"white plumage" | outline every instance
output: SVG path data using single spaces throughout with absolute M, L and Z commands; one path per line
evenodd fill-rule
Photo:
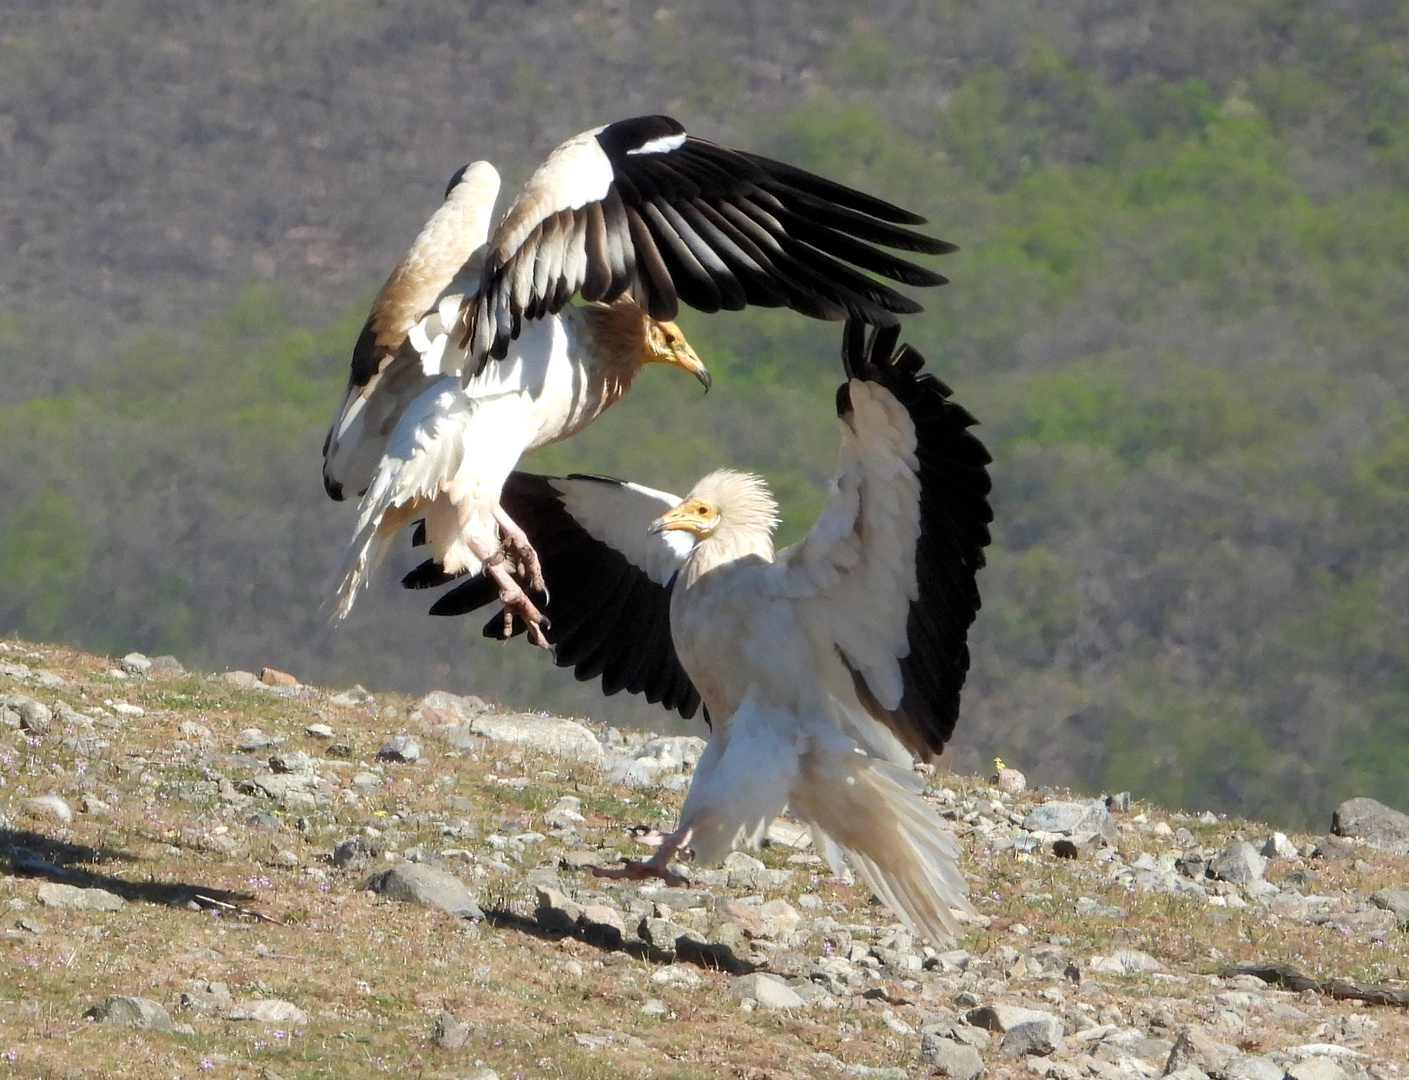
M 364 497 L 339 592 L 339 612 L 344 615 L 386 543 L 405 522 L 423 516 L 434 556 L 450 573 L 486 570 L 499 587 L 500 598 L 542 644 L 544 617 L 520 586 L 544 591 L 537 552 L 497 499 L 504 477 L 522 454 L 577 432 L 627 391 L 642 364 L 658 360 L 686 368 L 708 386 L 709 374 L 672 322 L 680 301 L 706 311 L 755 305 L 788 306 L 812 316 L 886 323 L 919 306 L 856 268 L 914 285 L 938 285 L 945 280 L 874 245 L 938 254 L 954 247 L 903 227 L 924 220 L 880 200 L 789 166 L 691 137 L 669 117 L 643 117 L 593 129 L 567 141 L 550 155 L 492 229 L 498 174 L 484 161 L 468 166 L 453 178 L 446 198 L 378 296 L 355 350 L 349 383 L 325 443 L 324 482 L 334 499 L 353 491 Z
M 512 478 L 504 496 L 544 552 L 556 659 L 583 677 L 602 677 L 605 690 L 631 689 L 689 714 L 695 703 L 670 682 L 678 664 L 703 704 L 713 727 L 674 833 L 662 839 L 656 856 L 614 872 L 619 876 L 674 876 L 669 860 L 682 851 L 710 863 L 740 844 L 752 844 L 785 806 L 809 824 L 838 869 L 843 856 L 908 926 L 937 940 L 955 930 L 951 908 L 968 909 L 956 846 L 924 798 L 912 761 L 937 754 L 952 732 L 968 659 L 966 634 L 979 605 L 975 579 L 988 538 L 987 454 L 968 430 L 973 421 L 907 347 L 893 353 L 895 333 L 882 331 L 867 348 L 860 324 L 850 325 L 844 355 L 850 378 L 839 393 L 840 452 L 827 503 L 804 540 L 775 554 L 771 541 L 777 507 L 760 478 L 724 469 L 704 477 L 686 498 L 655 518 L 648 532 L 661 546 L 643 550 L 641 520 L 668 500 L 664 494 L 600 478 Z M 474 578 L 442 598 L 433 610 L 448 614 L 469 610 L 493 599 Z M 639 507 L 634 514 L 600 512 L 606 502 Z M 662 635 L 657 615 L 668 607 L 669 635 Z M 429 567 L 409 584 L 433 583 Z M 610 569 L 612 558 L 637 572 Z M 677 573 L 659 585 L 666 565 Z

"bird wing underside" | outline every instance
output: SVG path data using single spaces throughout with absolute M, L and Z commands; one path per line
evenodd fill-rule
M 557 666 L 572 668 L 579 681 L 599 679 L 607 696 L 625 690 L 691 718 L 700 707 L 700 697 L 681 665 L 672 642 L 669 620 L 671 590 L 683 555 L 671 547 L 671 536 L 652 537 L 646 532 L 650 521 L 678 501 L 675 496 L 608 478 L 580 475 L 557 479 L 515 471 L 505 484 L 500 504 L 526 534 L 540 558 L 549 599 L 539 607 L 552 623 L 546 632 Z M 442 595 L 430 610 L 435 615 L 461 615 L 498 602 L 497 586 L 479 573 Z M 434 588 L 454 580 L 429 561 L 410 572 L 402 582 L 409 588 Z M 516 619 L 507 635 L 502 609 L 484 625 L 485 636 L 500 639 L 522 633 L 525 627 Z
M 909 346 L 895 347 L 899 331 L 879 330 L 866 342 L 864 325 L 850 323 L 842 355 L 850 380 L 837 391 L 842 446 L 829 500 L 805 539 L 780 553 L 790 590 L 823 618 L 865 708 L 923 760 L 939 752 L 953 732 L 969 661 L 967 634 L 981 603 L 975 579 L 989 541 L 989 454 L 969 429 L 976 422 L 939 379 L 922 371 L 923 357 Z
M 494 233 L 480 302 L 470 331 L 472 354 L 502 357 L 524 321 L 557 312 L 578 292 L 585 300 L 608 302 L 627 294 L 655 319 L 674 319 L 680 302 L 706 312 L 749 306 L 789 307 L 812 317 L 892 325 L 898 314 L 919 312 L 920 304 L 869 276 L 874 274 L 911 286 L 939 286 L 947 279 L 883 248 L 934 255 L 954 251 L 956 246 L 906 228 L 925 219 L 889 203 L 794 167 L 688 135 L 674 119 L 653 115 L 615 123 L 564 142 L 533 175 Z

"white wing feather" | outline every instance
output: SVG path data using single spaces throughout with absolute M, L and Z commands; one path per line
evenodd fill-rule
M 852 411 L 850 421 L 840 420 L 841 447 L 828 501 L 806 537 L 777 555 L 785 592 L 807 607 L 811 623 L 824 628 L 853 668 L 860 672 L 881 704 L 888 709 L 897 707 L 904 691 L 898 660 L 910 654 L 906 631 L 910 603 L 918 596 L 914 554 L 920 530 L 919 480 L 914 424 L 902 405 L 879 384 L 854 380 L 850 384 Z

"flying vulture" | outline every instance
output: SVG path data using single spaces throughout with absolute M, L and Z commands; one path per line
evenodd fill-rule
M 849 321 L 842 352 L 847 379 L 836 394 L 841 446 L 826 505 L 804 539 L 775 553 L 776 503 L 759 477 L 724 469 L 705 476 L 686 498 L 596 476 L 542 477 L 515 472 L 504 489 L 504 502 L 540 552 L 550 597 L 545 604 L 555 661 L 613 693 L 624 688 L 690 717 L 702 701 L 712 730 L 673 834 L 658 836 L 655 856 L 608 872 L 615 876 L 679 878 L 669 865 L 676 854 L 713 862 L 741 843 L 753 843 L 784 806 L 808 824 L 836 870 L 845 855 L 873 891 L 914 930 L 939 940 L 956 929 L 950 908 L 969 910 L 955 845 L 923 798 L 913 763 L 939 753 L 953 732 L 969 658 L 966 635 L 980 605 L 976 579 L 989 538 L 988 453 L 969 429 L 975 422 L 909 346 L 896 347 L 898 328 L 873 331 Z M 494 586 L 479 574 L 441 596 L 431 612 L 458 615 L 495 602 Z M 432 559 L 406 576 L 408 587 L 438 586 L 450 578 Z M 504 637 L 504 620 L 496 614 L 484 632 Z
M 870 275 L 914 286 L 942 285 L 946 279 L 882 248 L 941 255 L 955 247 L 907 228 L 925 219 L 881 200 L 783 163 L 690 136 L 668 116 L 648 116 L 606 125 L 570 139 L 554 150 L 495 224 L 498 175 L 487 162 L 471 163 L 453 177 L 444 200 L 380 292 L 355 347 L 349 382 L 324 446 L 324 482 L 333 499 L 353 493 L 363 497 L 339 592 L 339 614 L 347 614 L 361 582 L 403 524 L 420 517 L 436 559 L 450 572 L 487 569 L 509 611 L 526 620 L 531 639 L 543 644 L 542 615 L 514 578 L 543 593 L 539 555 L 498 499 L 504 480 L 524 453 L 578 432 L 625 392 L 644 363 L 658 361 L 682 366 L 709 387 L 709 374 L 672 321 L 681 302 L 703 311 L 782 305 L 813 317 L 890 325 L 920 305 Z

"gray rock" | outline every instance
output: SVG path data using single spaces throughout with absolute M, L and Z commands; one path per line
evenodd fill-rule
M 112 995 L 91 1006 L 83 1015 L 103 1023 L 143 1030 L 172 1031 L 173 1027 L 169 1014 L 163 1005 L 150 999 L 118 995 Z
M 143 675 L 149 672 L 153 666 L 153 662 L 142 653 L 133 651 L 118 661 L 119 668 L 130 675 Z
M 1264 843 L 1259 851 L 1261 855 L 1268 858 L 1274 857 L 1288 859 L 1296 858 L 1298 854 L 1298 849 L 1283 832 L 1273 832 Z
M 588 728 L 572 720 L 528 714 L 507 714 L 485 713 L 472 718 L 466 726 L 472 734 L 573 760 L 600 765 L 604 756 L 602 746 Z
M 431 1029 L 431 1039 L 439 1048 L 447 1050 L 458 1050 L 466 1044 L 470 1036 L 470 1028 L 456 1019 L 453 1014 L 444 1011 L 436 1016 Z
M 1338 806 L 1333 816 L 1331 830 L 1333 834 L 1359 840 L 1375 848 L 1396 854 L 1409 854 L 1409 815 L 1389 807 L 1370 798 L 1358 797 L 1347 800 Z
M 72 810 L 63 798 L 53 794 L 26 799 L 22 805 L 30 812 L 39 815 L 53 817 L 66 823 L 72 822 L 74 816 Z
M 1310 1057 L 1289 1067 L 1286 1073 L 1286 1080 L 1348 1080 L 1348 1075 L 1339 1064 L 1327 1057 Z
M 570 933 L 574 932 L 584 911 L 583 907 L 556 889 L 548 887 L 540 887 L 536 889 L 537 900 L 536 919 L 540 927 L 551 932 Z
M 59 883 L 47 883 L 40 886 L 36 893 L 40 903 L 50 907 L 86 911 L 113 911 L 123 909 L 127 904 L 123 898 L 105 890 L 93 888 L 86 889 Z
M 1353 839 L 1335 835 L 1328 835 L 1319 839 L 1314 845 L 1310 856 L 1329 861 L 1341 861 L 1354 858 L 1357 848 L 1357 842 Z
M 807 1003 L 783 979 L 770 973 L 755 972 L 735 978 L 730 989 L 731 996 L 737 999 L 752 998 L 762 1008 L 776 1010 L 802 1008 Z
M 274 998 L 267 998 L 250 1001 L 237 1002 L 226 1012 L 225 1019 L 233 1021 L 249 1021 L 263 1023 L 297 1025 L 307 1023 L 307 1015 L 297 1006 L 285 1000 Z
M 675 949 L 677 941 L 682 937 L 691 938 L 697 941 L 705 941 L 704 937 L 696 931 L 666 919 L 653 917 L 646 917 L 641 920 L 638 926 L 638 936 L 644 941 L 659 949 L 668 950 Z
M 983 1071 L 983 1061 L 977 1050 L 970 1046 L 961 1044 L 933 1033 L 926 1033 L 922 1041 L 920 1055 L 922 1061 L 934 1068 L 936 1075 L 955 1078 L 955 1080 L 972 1080 Z
M 581 799 L 576 796 L 564 796 L 559 798 L 553 807 L 543 815 L 543 821 L 550 828 L 566 829 L 571 828 L 585 821 L 585 817 L 581 813 Z
M 0 706 L 17 718 L 17 726 L 32 734 L 43 734 L 50 727 L 52 716 L 50 708 L 37 700 L 21 695 L 0 695 Z
M 315 774 L 315 763 L 313 757 L 301 750 L 275 754 L 269 758 L 269 766 L 276 773 L 308 776 Z
M 1111 845 L 1119 841 L 1119 829 L 1102 799 L 1079 801 L 1049 801 L 1038 806 L 1028 813 L 1020 825 L 1022 829 L 1029 832 L 1055 833 L 1070 837 L 1075 843 L 1082 844 L 1099 837 Z
M 177 658 L 168 654 L 164 654 L 150 659 L 150 671 L 168 675 L 184 675 L 187 671 Z
M 406 763 L 413 763 L 421 758 L 421 747 L 414 737 L 405 733 L 400 733 L 392 738 L 377 751 L 376 760 Z
M 403 863 L 372 876 L 367 883 L 367 888 L 394 900 L 417 903 L 442 910 L 464 918 L 482 919 L 484 914 L 467 887 L 457 878 L 446 872 L 422 863 Z
M 1329 926 L 1349 935 L 1375 940 L 1385 940 L 1396 931 L 1400 922 L 1394 911 L 1375 907 L 1358 911 L 1318 914 L 1311 917 L 1313 923 Z
M 1239 885 L 1246 885 L 1253 881 L 1261 879 L 1266 867 L 1266 859 L 1248 842 L 1240 841 L 1225 848 L 1214 856 L 1209 862 L 1207 869 L 1208 876 Z
M 969 1024 L 991 1031 L 1001 1032 L 1004 1036 L 1000 1046 L 1001 1052 L 1008 1056 L 1045 1055 L 1052 1053 L 1060 1045 L 1064 1031 L 1064 1024 L 1057 1017 L 1044 1011 L 1006 1005 L 992 1005 L 972 1009 L 965 1015 Z
M 1223 1080 L 1283 1080 L 1284 1069 L 1268 1058 L 1259 1056 L 1248 1055 L 1236 1059 L 1229 1064 L 1221 1074 Z
M 1205 1029 L 1192 1025 L 1185 1025 L 1180 1030 L 1165 1066 L 1166 1075 L 1181 1069 L 1191 1067 L 1208 1074 L 1219 1074 L 1233 1061 L 1243 1055 L 1236 1047 L 1216 1040 Z
M 1387 888 L 1379 890 L 1370 896 L 1370 900 L 1377 906 L 1393 913 L 1396 918 L 1401 929 L 1409 929 L 1409 890 Z
M 435 691 L 428 694 L 419 701 L 418 706 L 423 717 L 432 721 L 449 717 L 464 721 L 487 711 L 491 708 L 480 698 L 473 695 L 461 696 L 442 691 Z

